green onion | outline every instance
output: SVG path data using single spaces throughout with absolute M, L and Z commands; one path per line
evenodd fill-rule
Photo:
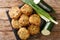
M 33 0 L 35 4 L 37 4 L 42 0 Z
M 48 20 L 56 24 L 58 24 L 58 22 L 55 21 L 55 20 L 53 20 L 53 18 L 46 12 L 45 11 L 33 2 L 33 0 L 22 0 L 23 2 L 29 5 L 37 12 L 38 15 L 40 15 L 42 19 L 42 16 L 43 16 L 48 19 Z M 47 20 L 43 18 L 44 20 Z M 41 15 L 43 15 L 41 16 Z
M 45 26 L 41 32 L 43 35 L 50 35 L 51 32 L 50 32 L 54 24 L 55 23 L 49 22 L 47 22 Z
M 39 16 L 47 22 L 48 22 L 51 21 L 42 15 Z

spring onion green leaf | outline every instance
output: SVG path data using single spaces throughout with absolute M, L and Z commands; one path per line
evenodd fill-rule
M 22 0 L 23 2 L 31 6 L 37 13 L 39 15 L 42 17 L 41 15 L 42 15 L 46 18 L 52 22 L 56 24 L 57 24 L 59 23 L 54 20 L 53 19 L 49 14 L 37 5 L 32 1 L 34 0 Z

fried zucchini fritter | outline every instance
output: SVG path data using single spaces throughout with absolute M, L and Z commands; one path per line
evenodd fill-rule
M 9 10 L 9 14 L 12 19 L 18 19 L 19 17 L 20 15 L 21 17 L 21 13 L 19 7 L 13 7 Z
M 29 31 L 31 35 L 33 35 L 39 33 L 40 30 L 39 26 L 38 26 L 31 24 L 28 28 Z
M 18 32 L 18 34 L 21 39 L 25 39 L 29 38 L 30 34 L 28 30 L 25 28 L 20 28 Z
M 33 10 L 32 7 L 28 6 L 30 5 L 25 4 L 22 8 L 21 6 L 21 12 L 24 14 L 29 15 L 27 16 L 31 15 Z
M 29 17 L 26 15 L 22 14 L 19 20 L 19 25 L 22 26 L 27 26 L 29 23 Z
M 11 23 L 13 28 L 16 29 L 18 29 L 22 27 L 18 25 L 20 24 L 19 23 L 18 20 L 12 19 Z
M 32 14 L 29 19 L 29 22 L 32 24 L 39 26 L 41 22 L 41 17 L 40 19 L 39 15 L 35 14 Z

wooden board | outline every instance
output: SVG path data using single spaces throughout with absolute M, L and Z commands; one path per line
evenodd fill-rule
M 8 10 L 13 6 L 19 6 L 20 4 L 24 4 L 19 0 L 0 0 L 0 40 L 16 40 L 15 36 L 12 30 L 10 23 L 6 14 L 7 9 Z M 56 15 L 54 15 L 59 23 L 59 24 L 54 26 L 52 30 L 51 35 L 47 36 L 44 36 L 40 34 L 36 36 L 34 36 L 35 38 L 30 39 L 33 40 L 60 40 L 60 0 L 43 0 L 52 7 L 54 7 L 52 8 L 56 11 Z
M 29 40 L 60 40 L 60 32 L 52 32 L 51 35 L 47 36 L 42 36 L 44 35 L 38 34 L 37 36 L 35 35 L 33 39 L 33 37 Z
M 0 32 L 0 40 L 16 40 L 16 39 L 13 32 L 12 31 L 10 32 Z
M 7 7 L 18 6 L 22 4 L 23 3 L 19 0 L 0 0 L 0 7 Z

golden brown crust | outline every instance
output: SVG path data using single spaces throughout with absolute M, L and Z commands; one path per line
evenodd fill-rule
M 25 4 L 22 8 L 21 6 L 21 12 L 24 14 L 29 15 L 27 16 L 31 15 L 33 10 L 32 7 L 28 6 L 30 5 Z
M 39 26 L 41 22 L 41 17 L 40 19 L 39 15 L 35 14 L 32 14 L 29 19 L 29 22 L 32 24 Z
M 27 26 L 29 23 L 29 17 L 26 15 L 22 14 L 19 20 L 19 25 L 22 26 Z
M 19 17 L 20 15 L 21 17 L 21 13 L 19 8 L 17 7 L 13 7 L 9 10 L 9 14 L 12 19 L 18 19 Z
M 38 26 L 31 24 L 28 28 L 29 31 L 31 35 L 33 35 L 39 33 L 40 30 L 39 26 Z
M 21 28 L 20 30 L 19 28 L 18 34 L 20 38 L 26 40 L 28 38 L 29 38 L 30 35 L 28 30 L 25 28 Z
M 11 24 L 12 24 L 12 26 L 14 29 L 19 29 L 17 33 L 21 40 L 22 39 L 22 40 L 26 40 L 27 38 L 29 38 L 30 35 L 30 33 L 31 35 L 38 34 L 40 30 L 40 27 L 39 27 L 41 22 L 41 18 L 39 17 L 39 15 L 36 14 L 32 14 L 33 10 L 29 5 L 25 4 L 23 7 L 21 7 L 21 9 L 19 9 L 19 7 L 13 7 L 10 9 L 9 14 L 12 19 Z M 24 29 L 23 27 L 25 27 Z M 27 26 L 29 26 L 27 27 Z M 32 15 L 31 15 L 32 14 Z M 27 29 L 26 29 L 27 28 Z
M 22 27 L 18 25 L 20 24 L 19 23 L 18 20 L 12 19 L 12 23 L 11 21 L 12 26 L 14 29 L 18 29 Z

